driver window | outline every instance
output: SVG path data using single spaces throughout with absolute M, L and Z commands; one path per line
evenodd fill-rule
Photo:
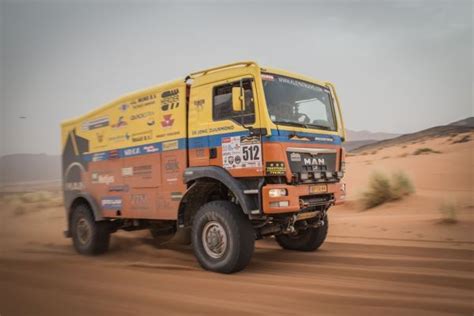
M 244 80 L 243 85 L 245 96 L 245 100 L 246 104 L 244 112 L 234 112 L 232 108 L 232 87 L 236 87 L 240 86 L 240 81 L 214 87 L 213 92 L 213 121 L 226 120 L 233 120 L 237 123 L 252 124 L 255 122 L 254 100 L 251 80 Z

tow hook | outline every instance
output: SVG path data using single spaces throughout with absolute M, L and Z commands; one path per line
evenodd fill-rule
M 287 234 L 291 234 L 296 232 L 294 225 L 296 221 L 297 217 L 298 216 L 294 215 L 289 219 L 287 227 L 284 229 L 284 233 Z

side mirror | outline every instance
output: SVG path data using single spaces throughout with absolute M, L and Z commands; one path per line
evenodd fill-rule
M 245 98 L 244 91 L 242 87 L 242 81 L 240 87 L 232 87 L 232 108 L 234 112 L 241 112 L 245 111 Z

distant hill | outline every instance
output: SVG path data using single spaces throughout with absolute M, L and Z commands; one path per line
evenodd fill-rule
M 378 141 L 393 138 L 401 135 L 399 134 L 390 133 L 376 132 L 372 132 L 365 130 L 359 131 L 355 131 L 347 129 L 346 130 L 346 137 L 348 142 L 363 141 L 367 141 L 371 140 L 374 141 Z
M 351 151 L 355 152 L 360 152 L 374 149 L 383 147 L 392 146 L 400 144 L 422 140 L 423 139 L 440 137 L 462 133 L 474 131 L 474 117 L 470 117 L 465 119 L 451 123 L 446 125 L 438 126 L 430 128 L 413 133 L 402 135 L 395 138 L 389 139 L 367 144 L 356 148 Z
M 13 154 L 0 157 L 0 183 L 5 184 L 34 181 L 48 181 L 61 179 L 61 165 L 60 156 L 41 154 Z
M 346 141 L 342 143 L 342 145 L 347 152 L 352 151 L 360 147 L 375 143 L 379 142 L 376 140 L 359 140 L 357 141 Z

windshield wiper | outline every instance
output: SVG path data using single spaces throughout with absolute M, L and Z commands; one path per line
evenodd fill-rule
M 298 127 L 308 128 L 308 125 L 303 123 L 287 121 L 273 121 L 275 124 L 286 125 Z
M 324 125 L 308 124 L 308 126 L 314 128 L 319 129 L 326 130 L 330 131 L 332 129 L 329 127 Z

